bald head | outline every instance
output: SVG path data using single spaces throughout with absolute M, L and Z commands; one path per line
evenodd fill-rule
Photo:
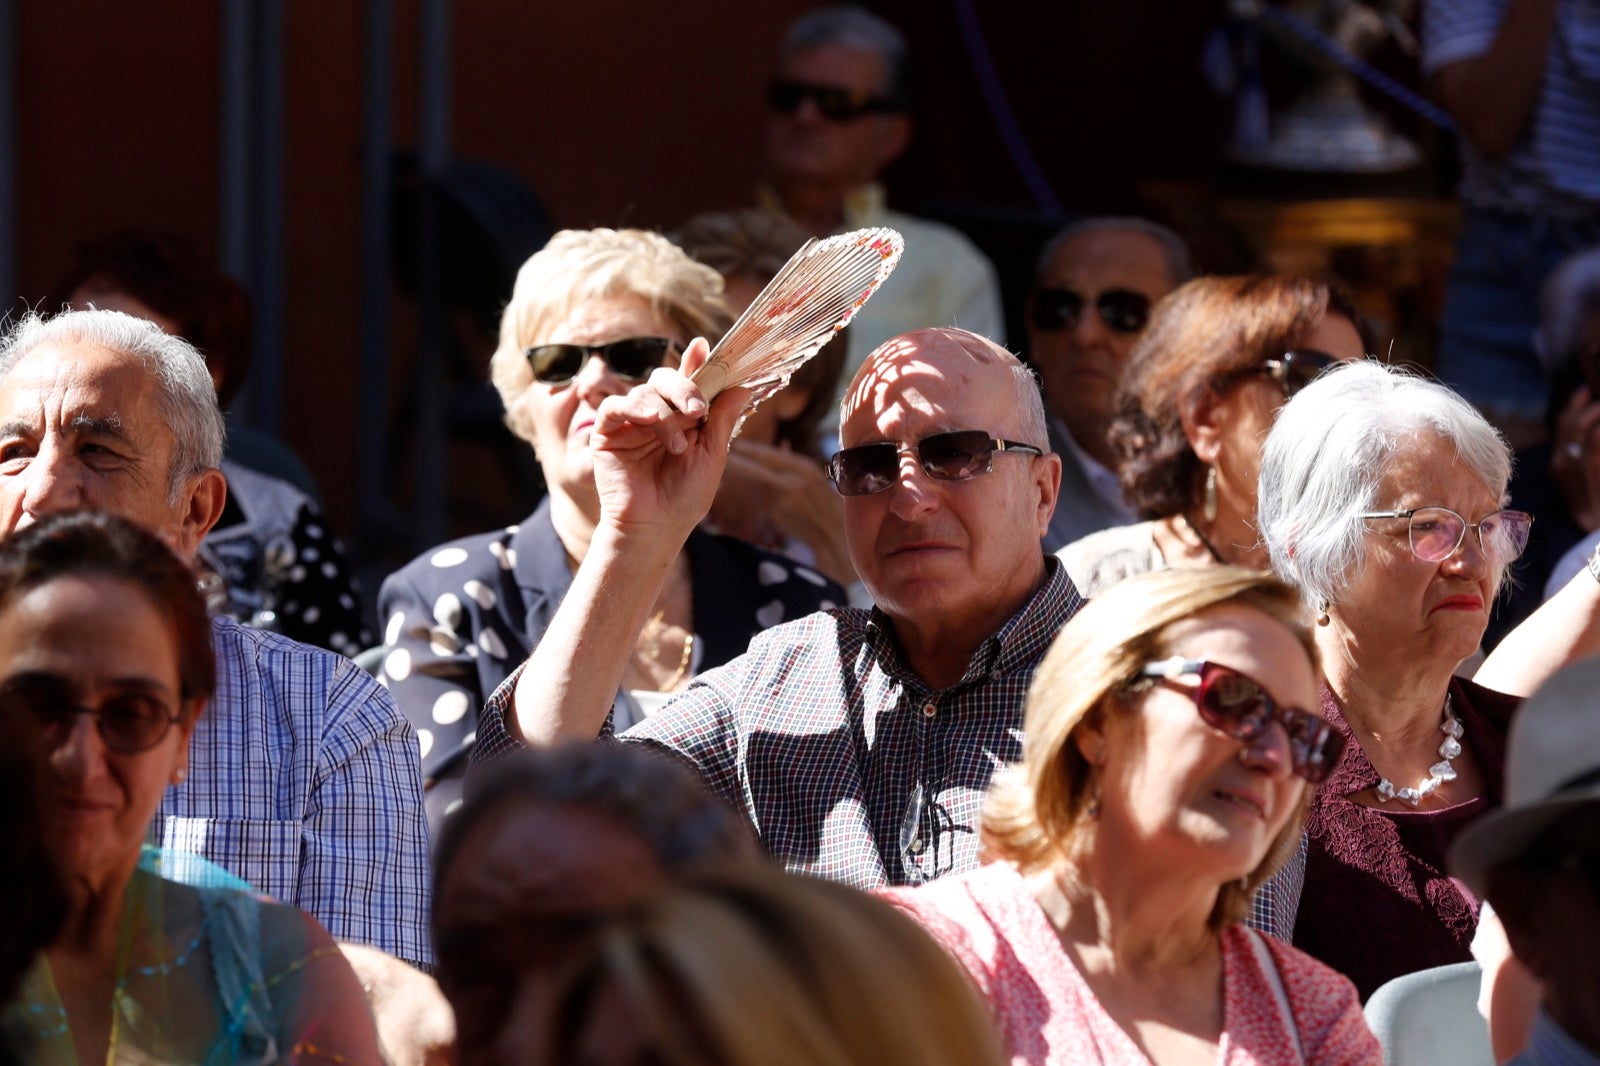
M 1060 458 L 1048 452 L 1042 401 L 1030 372 L 1007 350 L 962 329 L 944 328 L 914 331 L 886 342 L 869 356 L 846 393 L 840 441 L 859 460 L 879 463 L 881 487 L 845 497 L 846 527 L 852 562 L 874 601 L 890 619 L 913 668 L 935 688 L 954 683 L 972 650 L 1014 615 L 1045 579 L 1041 542 L 1059 491 Z M 1002 443 L 964 469 L 952 470 L 940 449 L 950 445 L 948 435 L 975 432 Z M 885 477 L 883 445 L 892 445 L 893 478 Z M 936 438 L 945 438 L 926 453 L 923 447 Z
M 1011 389 L 1015 419 L 1006 429 L 1021 441 L 1048 449 L 1043 401 L 1034 374 L 1017 356 L 986 338 L 952 326 L 914 330 L 889 339 L 869 354 L 844 394 L 839 420 L 842 427 L 862 405 L 881 407 L 888 394 L 901 388 L 914 388 L 914 379 L 925 372 L 964 381 L 989 395 L 996 389 Z M 946 417 L 962 423 L 962 411 L 946 411 Z

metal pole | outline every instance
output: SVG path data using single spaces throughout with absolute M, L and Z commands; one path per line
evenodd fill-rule
M 386 541 L 390 503 L 386 493 L 387 430 L 389 386 L 389 261 L 390 189 L 389 169 L 392 95 L 392 18 L 389 0 L 364 0 L 363 125 L 361 163 L 361 246 L 358 450 L 357 455 L 359 540 L 366 545 Z
M 249 91 L 251 70 L 250 33 L 252 20 L 249 0 L 225 0 L 220 11 L 219 88 L 219 181 L 218 254 L 220 268 L 250 288 L 250 264 L 248 230 L 250 191 L 250 122 Z
M 16 14 L 13 0 L 0 0 L 0 313 L 15 310 L 18 295 L 15 268 L 17 249 L 15 190 L 16 131 L 15 126 L 16 64 L 15 42 Z M 53 313 L 60 308 L 46 308 L 46 313 Z
M 253 25 L 251 0 L 225 0 L 220 9 L 220 28 L 218 81 L 219 103 L 218 217 L 217 257 L 220 269 L 239 281 L 249 292 L 255 289 L 250 224 L 252 195 L 250 87 L 252 83 L 253 54 L 249 44 Z M 232 402 L 232 413 L 250 423 L 254 381 L 248 378 Z
M 284 216 L 284 43 L 285 9 L 283 0 L 259 0 L 257 32 L 255 165 L 257 209 L 255 213 L 255 342 L 253 362 L 256 425 L 269 433 L 278 434 L 282 425 L 284 358 L 283 330 L 284 307 L 283 232 Z
M 422 176 L 418 226 L 418 290 L 421 324 L 416 380 L 417 390 L 417 532 L 423 546 L 442 540 L 445 506 L 444 481 L 443 368 L 448 322 L 441 264 L 443 245 L 440 188 L 449 158 L 450 65 L 449 0 L 422 0 L 420 30 L 422 44 L 419 131 L 419 152 Z

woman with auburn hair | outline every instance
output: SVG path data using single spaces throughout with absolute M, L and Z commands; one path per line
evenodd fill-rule
M 1079 590 L 1089 598 L 1128 575 L 1169 567 L 1235 564 L 1264 570 L 1268 562 L 1254 525 L 1260 446 L 1282 404 L 1329 365 L 1363 358 L 1367 343 L 1348 293 L 1337 283 L 1284 275 L 1202 276 L 1185 284 L 1157 303 L 1147 328 L 1135 346 L 1120 385 L 1111 434 L 1125 496 L 1145 521 L 1092 534 L 1058 551 Z
M 874 1066 L 903 1063 L 924 1066 L 995 1066 L 1004 1061 L 990 1018 L 965 975 L 917 925 L 880 900 L 838 884 L 753 865 L 691 874 L 602 923 L 588 952 L 528 1021 L 529 1044 L 507 1060 L 528 1063 L 653 1062 L 671 1066 Z
M 886 895 L 917 918 L 962 962 L 988 999 L 1014 1063 L 1371 1063 L 1381 1058 L 1350 981 L 1308 956 L 1240 924 L 1252 894 L 1296 845 L 1308 793 L 1338 759 L 1342 739 L 1314 711 L 1318 677 L 1314 649 L 1295 591 L 1268 575 L 1220 566 L 1169 570 L 1130 578 L 1094 600 L 1065 625 L 1034 678 L 1027 700 L 1023 764 L 996 776 L 984 813 L 983 840 L 994 862 L 969 874 Z

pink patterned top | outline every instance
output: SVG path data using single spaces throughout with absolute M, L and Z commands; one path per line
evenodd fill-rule
M 1061 944 L 1057 932 L 1013 865 L 997 863 L 913 889 L 888 889 L 880 894 L 921 922 L 969 972 L 990 1004 L 1014 1065 L 1100 1063 L 1118 1066 L 1149 1066 L 1149 1060 L 1126 1032 L 1106 1013 Z M 1251 943 L 1252 932 L 1236 924 L 1222 933 L 1224 1024 L 1216 1061 L 1221 1066 L 1382 1063 L 1381 1047 L 1366 1025 L 1350 980 L 1285 943 L 1266 937 L 1299 1034 L 1298 1046 L 1284 1016 L 1278 996 Z

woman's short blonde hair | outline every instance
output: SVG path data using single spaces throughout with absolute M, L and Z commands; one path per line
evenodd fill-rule
M 1167 635 L 1174 624 L 1221 605 L 1240 605 L 1258 610 L 1290 629 L 1316 666 L 1317 653 L 1297 591 L 1267 573 L 1222 566 L 1165 570 L 1132 578 L 1117 584 L 1083 608 L 1063 628 L 1036 673 L 1028 694 L 1025 714 L 1023 763 L 996 775 L 985 804 L 982 827 L 983 845 L 992 856 L 1013 862 L 1026 873 L 1072 859 L 1081 842 L 1094 832 L 1095 821 L 1090 812 L 1094 771 L 1072 739 L 1080 724 L 1096 715 L 1138 713 L 1138 702 L 1127 698 L 1142 665 L 1170 657 L 1175 652 Z M 1251 895 L 1297 847 L 1304 807 L 1287 823 L 1260 864 L 1242 881 L 1223 885 L 1210 920 L 1216 930 L 1242 918 Z
M 603 229 L 560 231 L 520 267 L 510 301 L 502 314 L 499 343 L 491 359 L 490 376 L 505 406 L 507 425 L 522 439 L 533 441 L 533 430 L 519 410 L 518 402 L 534 380 L 524 352 L 532 344 L 563 341 L 547 332 L 584 301 L 627 295 L 640 296 L 656 314 L 675 324 L 687 340 L 702 335 L 714 344 L 733 321 L 724 299 L 722 278 L 716 271 L 693 260 L 658 232 L 633 229 Z
M 597 997 L 613 993 L 667 1064 L 715 1062 L 726 1066 L 845 1066 L 887 1063 L 963 1066 L 1005 1061 L 988 1010 L 964 972 L 916 923 L 887 903 L 843 885 L 786 873 L 774 867 L 738 866 L 692 874 L 599 929 L 587 960 L 568 973 L 547 1005 L 553 1042 L 547 1062 L 568 1061 Z

